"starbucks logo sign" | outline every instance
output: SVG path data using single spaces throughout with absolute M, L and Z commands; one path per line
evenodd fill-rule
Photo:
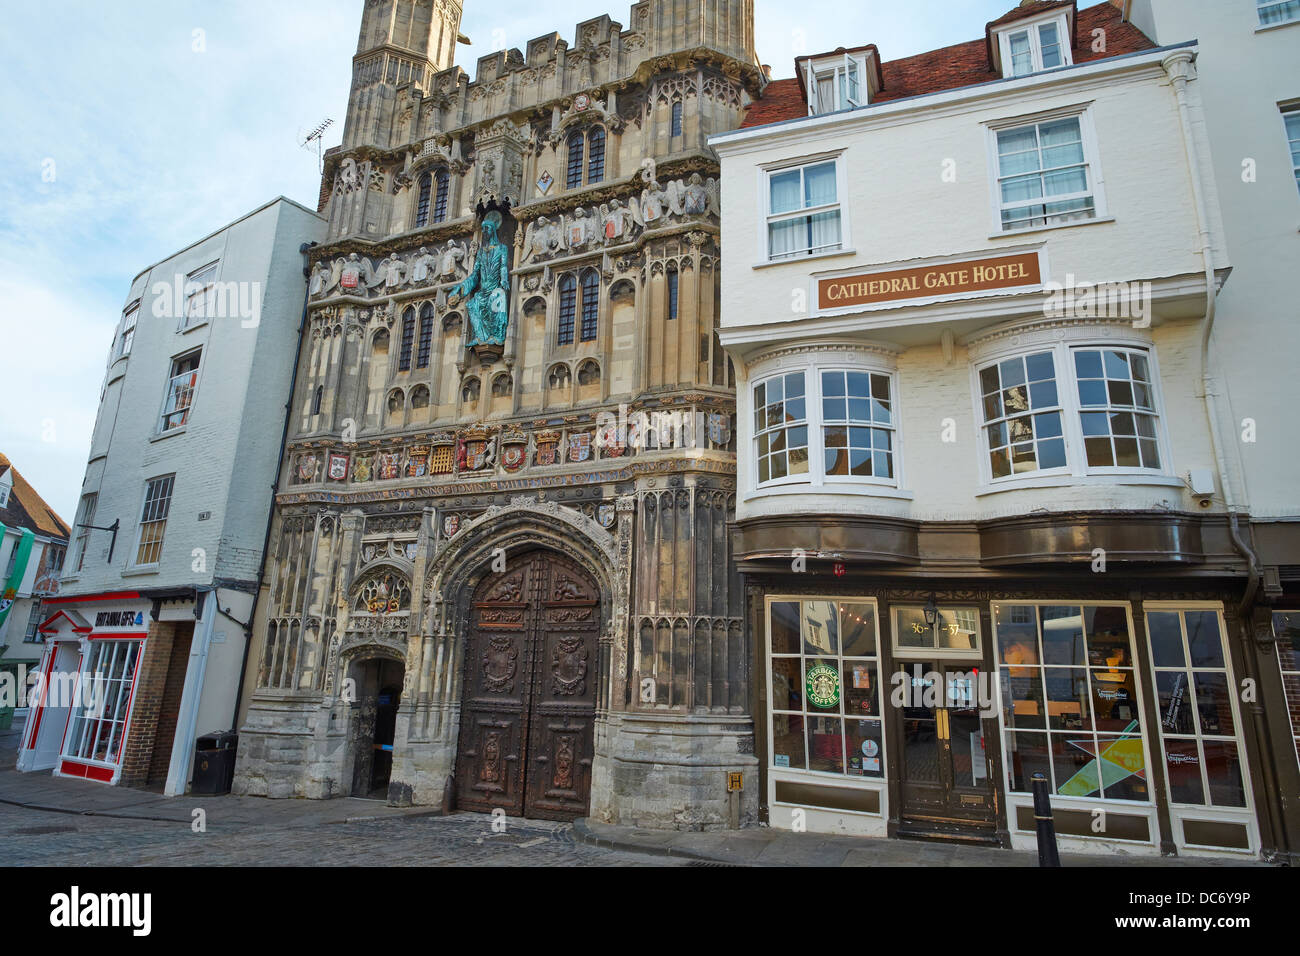
M 840 675 L 834 667 L 823 663 L 810 666 L 806 675 L 806 692 L 808 700 L 816 707 L 826 709 L 835 707 L 840 699 Z

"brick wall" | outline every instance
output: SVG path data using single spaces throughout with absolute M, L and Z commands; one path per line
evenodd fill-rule
M 142 659 L 138 664 L 129 730 L 124 752 L 119 785 L 127 787 L 142 787 L 147 783 L 158 729 L 159 715 L 164 696 L 175 633 L 178 625 L 170 622 L 150 622 Z
M 189 659 L 194 627 L 190 624 L 176 623 L 174 627 L 173 641 L 157 718 L 156 732 L 146 785 L 150 787 L 161 787 L 166 783 Z

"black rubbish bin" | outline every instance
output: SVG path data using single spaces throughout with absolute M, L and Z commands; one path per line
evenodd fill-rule
M 233 730 L 201 735 L 197 739 L 191 792 L 197 794 L 225 794 L 230 792 L 234 774 L 236 749 L 238 736 Z

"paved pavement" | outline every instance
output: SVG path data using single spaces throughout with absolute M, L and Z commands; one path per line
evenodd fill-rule
M 494 829 L 492 817 L 461 812 L 443 818 L 428 808 L 391 808 L 378 801 L 350 798 L 322 801 L 223 796 L 173 798 L 42 773 L 20 774 L 13 768 L 17 735 L 0 733 L 0 865 L 140 866 L 159 865 L 234 866 L 280 865 L 657 866 L 710 865 L 773 866 L 1036 866 L 1036 855 L 982 847 L 787 832 L 765 828 L 707 832 L 653 831 L 581 821 L 572 825 L 508 818 Z M 1064 855 L 1064 866 L 1194 866 L 1263 865 L 1254 861 Z

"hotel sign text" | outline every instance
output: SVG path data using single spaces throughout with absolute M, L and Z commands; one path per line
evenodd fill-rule
M 1029 252 L 975 260 L 820 279 L 817 285 L 819 310 L 825 310 L 919 298 L 939 297 L 1025 287 L 1041 284 L 1038 253 Z

